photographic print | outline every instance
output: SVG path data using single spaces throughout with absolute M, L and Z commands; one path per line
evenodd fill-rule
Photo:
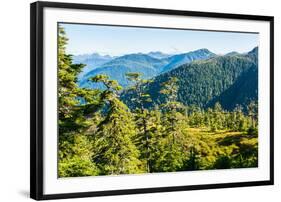
M 35 2 L 31 4 L 30 48 L 31 52 L 30 127 L 30 197 L 37 200 L 179 191 L 265 185 L 272 185 L 274 178 L 274 114 L 273 82 L 274 70 L 274 17 L 267 16 L 161 9 L 50 2 Z
M 58 29 L 58 178 L 71 177 L 181 172 L 258 167 L 258 125 L 258 88 L 259 32 L 240 32 L 163 28 L 127 26 L 70 23 L 58 22 Z

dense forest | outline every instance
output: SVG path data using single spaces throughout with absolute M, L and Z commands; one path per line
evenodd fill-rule
M 126 72 L 125 77 L 131 85 L 124 87 L 104 73 L 87 78 L 89 82 L 103 86 L 103 88 L 85 88 L 78 85 L 78 76 L 85 65 L 73 63 L 73 56 L 66 53 L 67 39 L 64 29 L 59 26 L 58 53 L 58 76 L 59 80 L 58 91 L 59 135 L 58 167 L 59 177 L 66 177 L 146 173 L 235 168 L 258 167 L 258 106 L 255 89 L 250 79 L 245 83 L 244 77 L 251 77 L 257 73 L 256 56 L 249 54 L 245 56 L 238 55 L 211 58 L 186 64 L 164 73 L 152 79 L 143 79 L 142 74 L 136 71 Z M 244 90 L 238 103 L 234 106 L 231 96 L 239 90 Z M 219 79 L 210 77 L 223 76 L 222 83 L 211 83 Z M 202 79 L 201 84 L 192 80 L 192 75 L 198 79 Z M 205 96 L 204 90 L 211 91 L 209 96 Z M 196 93 L 191 94 L 190 89 L 196 89 Z M 190 82 L 182 78 L 191 78 Z M 216 86 L 210 90 L 208 86 Z

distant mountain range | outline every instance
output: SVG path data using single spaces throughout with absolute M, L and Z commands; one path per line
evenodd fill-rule
M 79 76 L 79 86 L 89 88 L 100 88 L 100 84 L 94 84 L 88 81 L 89 78 L 99 74 L 105 74 L 109 76 L 113 80 L 117 80 L 120 85 L 126 87 L 131 84 L 126 78 L 126 73 L 131 72 L 137 72 L 141 73 L 143 79 L 148 79 L 152 78 L 161 74 L 172 70 L 178 67 L 183 64 L 187 64 L 194 61 L 206 59 L 217 56 L 215 54 L 206 49 L 201 49 L 185 53 L 173 55 L 170 55 L 159 52 L 151 52 L 147 54 L 139 53 L 126 55 L 114 58 L 109 56 L 101 56 L 97 54 L 87 55 L 74 56 L 74 62 L 86 64 L 86 66 L 83 71 Z
M 179 91 L 177 96 L 179 101 L 186 105 L 195 105 L 203 108 L 212 107 L 218 101 L 224 109 L 233 110 L 237 105 L 241 105 L 245 107 L 252 101 L 258 101 L 258 48 L 255 48 L 248 53 L 244 54 L 234 53 L 236 54 L 227 54 L 223 56 L 212 56 L 211 58 L 203 60 L 197 60 L 190 63 L 186 63 L 170 71 L 161 74 L 155 77 L 152 83 L 147 84 L 147 93 L 151 94 L 152 102 L 145 107 L 148 107 L 158 105 L 165 102 L 165 97 L 159 93 L 161 88 L 162 83 L 173 77 L 178 78 Z M 131 90 L 127 90 L 122 93 L 121 99 L 131 108 L 134 108 L 134 102 L 130 101 L 137 95 Z
M 198 49 L 200 50 L 193 51 L 186 53 L 174 55 L 166 59 L 169 61 L 167 65 L 163 67 L 162 72 L 162 73 L 167 72 L 180 66 L 180 65 L 187 64 L 194 61 L 199 60 L 207 59 L 215 56 L 217 55 L 211 52 L 207 49 Z
M 73 58 L 73 62 L 76 63 L 81 63 L 86 65 L 83 69 L 83 71 L 79 74 L 78 78 L 80 79 L 86 74 L 90 71 L 91 71 L 96 68 L 110 61 L 116 57 L 113 57 L 108 55 L 104 55 L 104 56 L 97 53 L 94 53 L 92 54 L 74 55 Z
M 161 59 L 166 58 L 171 56 L 173 55 L 163 53 L 159 51 L 153 51 L 155 52 L 151 51 L 153 52 L 149 52 L 147 55 L 151 57 L 153 57 L 157 59 Z
M 159 52 L 129 54 L 118 57 L 104 56 L 97 54 L 74 56 L 74 62 L 87 64 L 83 71 L 79 76 L 78 83 L 80 87 L 91 88 L 103 88 L 102 84 L 93 83 L 88 81 L 89 78 L 99 74 L 106 74 L 113 80 L 117 80 L 125 89 L 122 94 L 121 98 L 129 107 L 133 108 L 134 104 L 131 100 L 136 96 L 134 92 L 126 89 L 131 84 L 126 78 L 126 73 L 131 72 L 138 72 L 142 74 L 142 78 L 147 79 L 153 79 L 152 83 L 147 84 L 148 93 L 151 95 L 152 101 L 147 107 L 155 106 L 162 103 L 166 100 L 163 95 L 159 93 L 162 83 L 173 77 L 177 77 L 179 81 L 178 101 L 186 105 L 196 105 L 204 108 L 211 107 L 218 101 L 226 109 L 234 109 L 238 104 L 244 106 L 248 104 L 252 101 L 257 101 L 258 97 L 258 49 L 257 47 L 247 53 L 231 52 L 224 55 L 216 55 L 207 49 L 203 49 L 175 55 L 170 55 Z

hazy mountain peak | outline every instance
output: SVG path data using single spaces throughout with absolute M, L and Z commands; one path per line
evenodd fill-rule
M 235 51 L 231 51 L 231 52 L 225 54 L 224 56 L 233 56 L 241 54 Z
M 164 54 L 160 51 L 152 51 L 147 54 Z
M 199 49 L 191 52 L 195 53 L 199 53 L 210 54 L 215 54 L 213 53 L 209 50 L 206 48 L 201 48 L 203 49 Z
M 111 60 L 115 58 L 108 55 L 103 55 L 105 56 L 98 54 L 100 53 L 92 53 L 90 54 L 86 54 L 74 55 L 73 58 L 73 62 L 76 63 L 81 63 L 86 65 L 83 69 L 81 73 L 80 73 L 78 77 L 79 79 L 81 78 L 90 71 L 104 64 L 105 63 L 109 62 Z
M 249 50 L 248 54 L 258 54 L 258 47 L 257 46 L 255 47 L 250 51 Z
M 163 68 L 163 72 L 166 72 L 176 68 L 184 64 L 185 64 L 198 60 L 208 59 L 209 58 L 215 56 L 215 54 L 205 48 L 203 48 L 193 51 L 192 51 L 185 53 L 174 55 L 168 58 L 169 60 L 169 64 Z
M 255 63 L 258 63 L 258 47 L 256 47 L 254 48 L 245 55 L 249 55 L 247 56 L 251 58 L 251 59 L 255 61 Z
M 143 53 L 134 53 L 130 54 L 127 54 L 120 57 L 116 58 L 110 62 L 125 60 L 129 60 L 130 61 L 151 63 L 160 62 L 160 59 L 155 58 Z
M 164 53 L 160 51 L 152 51 L 147 54 L 148 55 L 157 59 L 161 59 L 166 58 L 170 56 L 171 56 L 171 55 Z

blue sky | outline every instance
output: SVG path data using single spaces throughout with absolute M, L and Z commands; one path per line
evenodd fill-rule
M 75 55 L 80 54 L 98 53 L 103 55 L 108 54 L 114 56 L 118 56 L 131 53 L 147 53 L 151 51 L 160 51 L 164 53 L 174 54 L 188 52 L 202 48 L 206 48 L 217 54 L 224 54 L 232 51 L 236 51 L 241 53 L 249 51 L 258 45 L 258 34 L 248 33 L 217 32 L 205 31 L 181 30 L 168 29 L 146 28 L 125 27 L 115 26 L 88 25 L 78 24 L 61 24 L 65 29 L 68 38 L 67 53 Z

